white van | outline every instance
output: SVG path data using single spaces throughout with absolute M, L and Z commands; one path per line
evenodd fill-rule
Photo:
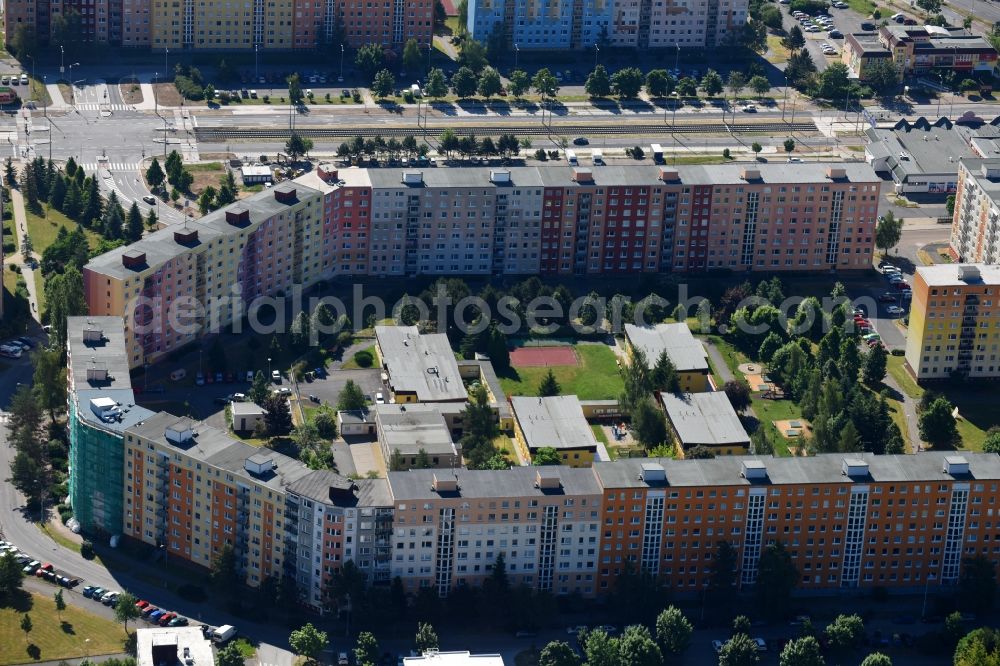
M 603 165 L 604 163 L 603 158 L 603 154 L 601 149 L 594 149 L 591 154 L 592 156 L 592 161 L 594 165 Z
M 186 377 L 186 370 L 182 368 L 174 370 L 170 374 L 170 379 L 173 381 L 180 381 Z
M 568 164 L 573 165 L 578 165 L 578 160 L 575 151 L 571 150 L 566 150 L 566 157 Z

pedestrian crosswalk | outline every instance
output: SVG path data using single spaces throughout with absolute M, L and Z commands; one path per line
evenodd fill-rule
M 75 109 L 82 111 L 122 111 L 133 110 L 134 106 L 125 104 L 112 104 L 90 103 L 83 102 L 85 103 L 75 103 Z
M 112 162 L 93 163 L 85 163 L 81 165 L 86 172 L 94 172 L 99 168 L 103 168 L 112 171 L 134 171 L 139 169 L 140 163 L 138 162 Z

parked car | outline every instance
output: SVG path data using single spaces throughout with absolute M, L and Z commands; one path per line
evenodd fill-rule
M 147 607 L 149 606 L 149 602 L 144 600 L 138 600 L 135 605 L 138 609 L 143 610 Z
M 148 617 L 152 613 L 159 610 L 159 608 L 153 605 L 148 605 L 142 609 L 141 613 L 144 617 Z
M 349 666 L 349 660 L 347 652 L 340 652 L 338 656 L 338 666 Z
M 33 560 L 23 567 L 22 572 L 28 575 L 33 574 L 38 568 L 41 564 L 37 560 Z
M 281 387 L 275 389 L 275 393 L 279 395 L 286 396 L 291 394 L 292 390 L 288 387 Z
M 375 403 L 378 404 L 386 404 L 386 403 L 383 392 L 379 391 L 375 393 Z
M 766 652 L 768 649 L 766 642 L 763 638 L 756 637 L 752 639 L 756 646 L 758 652 Z
M 146 203 L 151 206 L 156 205 L 157 200 L 154 196 L 150 195 L 143 195 L 142 200 Z
M 94 586 L 88 585 L 83 588 L 82 593 L 85 598 L 91 598 L 92 594 L 97 588 Z M 144 603 L 146 602 L 141 602 Z
M 204 373 L 198 372 L 196 375 L 195 383 L 197 386 L 201 386 L 205 385 L 205 378 L 203 374 Z
M 584 137 L 578 137 L 573 140 L 573 144 L 579 146 L 585 146 L 589 144 L 589 140 Z
M 180 616 L 176 616 L 169 622 L 169 626 L 178 626 L 182 627 L 188 625 L 188 618 Z
M 91 594 L 90 598 L 98 602 L 108 590 L 104 589 L 105 588 L 97 587 Z
M 278 383 L 282 383 L 282 377 L 280 371 L 276 370 L 271 371 L 271 378 L 273 382 Z
M 901 315 L 905 312 L 904 308 L 895 305 L 891 305 L 886 308 L 887 314 L 892 315 Z
M 884 292 L 878 296 L 878 302 L 891 303 L 897 301 L 897 295 L 890 292 Z

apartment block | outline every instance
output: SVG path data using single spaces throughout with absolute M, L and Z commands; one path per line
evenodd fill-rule
M 906 366 L 916 379 L 948 379 L 956 375 L 972 378 L 1000 378 L 1000 266 L 984 264 L 948 264 L 917 268 L 912 287 L 913 293 L 906 343 Z
M 613 46 L 643 48 L 710 48 L 725 44 L 746 21 L 748 5 L 741 0 L 694 0 L 690 2 L 655 2 L 648 0 L 629 2 L 622 0 L 554 0 L 548 3 L 537 0 L 473 0 L 469 5 L 467 28 L 475 39 L 486 41 L 499 34 L 509 49 L 581 49 L 608 44 Z
M 92 259 L 84 268 L 85 291 L 91 314 L 125 316 L 130 368 L 154 361 L 203 334 L 205 318 L 230 322 L 234 301 L 248 307 L 257 297 L 291 293 L 296 285 L 308 287 L 319 280 L 384 276 L 537 274 L 554 276 L 704 271 L 714 269 L 741 271 L 807 271 L 860 270 L 870 267 L 880 182 L 868 164 L 787 164 L 682 166 L 677 168 L 651 166 L 473 168 L 437 169 L 335 169 L 325 164 L 301 178 L 281 184 L 187 224 L 159 230 L 130 245 Z M 169 312 L 190 306 L 195 309 L 179 319 L 190 326 L 171 326 Z
M 954 212 L 950 240 L 951 255 L 956 261 L 992 264 L 1000 263 L 1000 189 L 1000 160 L 992 159 L 983 160 L 963 159 L 959 164 Z

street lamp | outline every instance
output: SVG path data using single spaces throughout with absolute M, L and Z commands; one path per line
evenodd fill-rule
M 259 45 L 255 43 L 254 47 L 255 55 L 255 81 L 259 81 Z
M 153 93 L 154 101 L 154 109 L 156 114 L 158 114 L 158 101 L 154 86 Z M 158 78 L 158 72 L 154 72 L 153 84 L 155 84 Z
M 677 156 L 676 143 L 676 122 L 675 124 L 677 106 L 679 105 L 680 101 L 679 94 L 675 91 L 671 93 L 671 97 L 675 99 L 672 105 L 673 112 L 671 124 L 671 131 L 673 142 L 673 158 L 674 164 L 676 164 Z
M 64 47 L 60 45 L 60 74 L 63 74 L 65 72 L 64 59 Z
M 270 381 L 272 371 L 271 368 L 271 361 L 272 361 L 271 357 L 267 357 L 268 367 L 268 378 Z
M 783 97 L 782 112 L 782 121 L 786 120 L 785 119 L 785 112 L 787 103 L 788 91 L 788 80 L 786 75 L 785 78 L 785 84 Z
M 343 74 L 344 68 L 344 59 L 345 49 L 344 44 L 341 44 L 340 70 L 340 73 L 338 78 L 338 82 L 343 82 L 344 78 Z
M 30 54 L 26 54 L 26 57 L 30 58 L 32 63 L 32 74 L 30 83 L 32 100 L 34 100 L 35 96 L 35 61 L 34 57 Z
M 164 65 L 165 77 L 169 76 L 168 71 L 169 73 L 168 62 L 168 55 L 169 51 L 167 47 L 164 47 Z
M 163 549 L 164 567 L 164 573 L 163 582 L 165 588 L 167 583 L 166 578 L 167 574 L 168 552 L 167 545 L 168 544 L 164 543 L 159 546 L 159 548 Z
M 598 64 L 599 53 L 600 51 L 599 46 L 596 42 L 594 45 L 595 51 L 595 70 Z
M 515 53 L 515 57 L 514 70 L 518 69 L 519 51 L 519 46 L 516 42 L 513 46 L 514 46 Z

